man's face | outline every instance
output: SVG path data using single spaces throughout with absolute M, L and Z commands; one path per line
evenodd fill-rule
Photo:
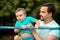
M 22 21 L 25 19 L 26 15 L 24 12 L 25 11 L 20 11 L 16 13 L 16 16 L 17 20 Z
M 42 6 L 40 10 L 40 13 L 39 14 L 42 21 L 43 19 L 43 21 L 47 19 L 51 16 L 51 15 L 52 14 L 48 13 L 47 9 L 48 11 L 48 7 L 44 6 Z

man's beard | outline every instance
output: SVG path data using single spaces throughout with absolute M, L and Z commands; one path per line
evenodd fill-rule
M 44 21 L 44 19 L 39 19 L 42 21 Z
M 40 16 L 40 20 L 43 21 L 44 21 L 44 20 L 43 16 Z
M 43 17 L 39 20 L 44 21 L 49 18 L 43 18 Z

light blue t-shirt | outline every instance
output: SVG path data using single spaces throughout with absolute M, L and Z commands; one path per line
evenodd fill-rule
M 60 37 L 60 30 L 55 30 L 43 29 L 36 29 L 37 34 L 43 39 L 41 40 L 47 40 L 45 39 L 49 36 L 47 35 L 52 35 L 58 37 Z M 56 28 L 60 26 L 53 20 L 49 23 L 48 24 L 44 24 L 44 21 L 39 20 L 40 24 L 40 27 L 44 27 L 45 29 L 45 27 L 50 28 Z
M 35 20 L 35 18 L 29 16 L 25 18 L 22 22 L 18 21 L 16 21 L 15 26 L 16 27 L 21 27 L 30 23 L 33 23 Z M 21 29 L 20 33 L 26 33 L 31 34 L 33 33 L 29 30 L 25 30 L 27 29 L 23 30 Z

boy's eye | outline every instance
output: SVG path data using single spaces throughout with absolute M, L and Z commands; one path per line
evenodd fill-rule
M 20 16 L 22 16 L 21 14 Z
M 18 17 L 17 15 L 16 17 Z
M 22 17 L 24 15 L 18 15 L 15 17 L 20 17 L 18 16 Z

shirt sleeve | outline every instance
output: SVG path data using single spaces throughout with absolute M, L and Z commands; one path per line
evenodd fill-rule
M 35 18 L 29 16 L 28 19 L 29 17 L 29 19 L 32 23 L 35 22 Z
M 60 38 L 60 30 L 50 30 L 52 31 L 48 34 L 50 34 L 59 38 Z
M 16 27 L 20 26 L 18 25 L 18 21 L 15 22 L 15 27 Z

